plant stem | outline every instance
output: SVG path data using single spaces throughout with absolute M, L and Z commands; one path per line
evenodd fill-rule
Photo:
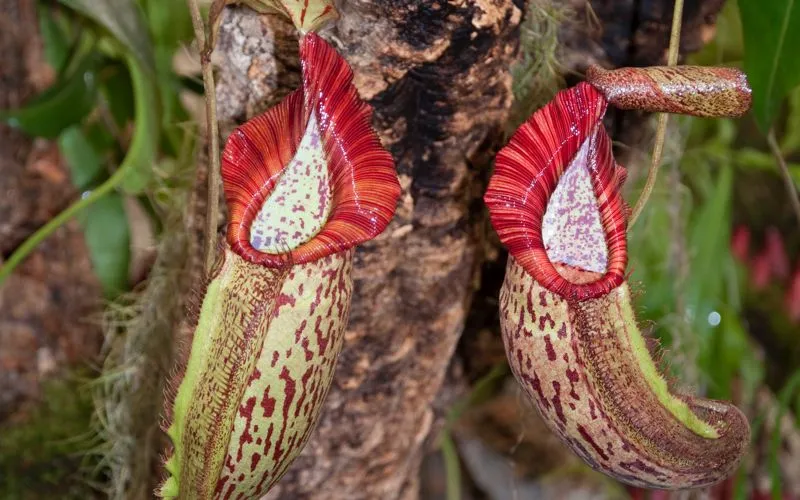
M 496 386 L 497 382 L 506 376 L 509 370 L 509 366 L 506 362 L 502 362 L 493 366 L 491 370 L 479 379 L 473 386 L 469 394 L 459 400 L 451 407 L 446 416 L 446 422 L 445 429 L 448 430 L 459 420 L 463 413 L 478 401 L 492 393 Z
M 187 0 L 191 14 L 192 22 L 201 59 L 201 64 L 205 93 L 205 97 L 207 128 L 207 138 L 209 142 L 209 152 L 210 164 L 208 172 L 208 186 L 205 243 L 205 268 L 208 273 L 214 264 L 217 241 L 217 226 L 219 215 L 220 162 L 219 143 L 219 131 L 216 112 L 216 99 L 213 69 L 210 63 L 210 58 L 213 48 L 207 45 L 205 26 L 197 0 Z
M 668 114 L 662 113 L 659 115 L 651 166 L 645 184 L 633 210 L 629 225 L 629 230 L 633 226 L 643 210 L 654 188 L 657 179 L 662 157 L 668 118 Z M 680 40 L 683 6 L 683 0 L 676 0 L 674 6 L 667 65 L 672 66 L 677 64 L 679 54 Z
M 771 152 L 775 158 L 777 162 L 792 204 L 794 212 L 799 224 L 800 224 L 800 197 L 792 179 L 789 170 L 775 136 L 774 129 L 771 128 L 767 135 L 767 142 Z
M 778 457 L 782 441 L 781 424 L 790 406 L 792 399 L 800 388 L 800 370 L 793 372 L 793 374 L 778 394 L 778 408 L 776 413 L 769 446 L 769 467 L 770 477 L 772 480 L 771 497 L 776 500 L 781 500 L 783 497 L 781 489 L 781 470 Z M 774 141 L 774 135 L 771 130 L 769 135 L 772 135 Z
M 446 482 L 446 496 L 447 500 L 459 500 L 461 497 L 461 473 L 458 452 L 455 444 L 448 430 L 443 430 L 440 439 L 441 444 L 440 447 L 444 461 Z
M 465 411 L 479 399 L 486 396 L 494 387 L 496 383 L 508 373 L 509 367 L 507 363 L 503 362 L 494 366 L 489 372 L 478 380 L 469 394 L 454 404 L 446 415 L 446 422 L 440 438 L 440 449 L 444 460 L 446 481 L 446 500 L 459 500 L 461 496 L 461 482 L 460 465 L 458 452 L 451 434 L 451 429 Z

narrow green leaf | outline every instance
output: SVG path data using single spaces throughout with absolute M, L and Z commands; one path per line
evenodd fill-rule
M 782 483 L 781 479 L 782 475 L 781 466 L 779 462 L 779 454 L 782 442 L 782 421 L 793 400 L 800 389 L 800 370 L 796 370 L 791 376 L 778 395 L 779 406 L 775 416 L 770 439 L 769 452 L 769 467 L 770 477 L 772 481 L 771 494 L 772 498 L 776 500 L 781 500 L 784 498 L 782 490 Z
M 60 2 L 94 20 L 106 29 L 137 58 L 146 72 L 155 73 L 155 64 L 152 45 L 149 36 L 149 32 L 139 7 L 133 0 L 60 0 Z
M 449 431 L 443 431 L 440 440 L 440 446 L 443 457 L 445 467 L 446 489 L 446 496 L 447 500 L 457 500 L 462 498 L 461 491 L 461 470 L 459 457 L 457 447 L 451 436 Z
M 89 187 L 90 184 L 98 178 L 103 169 L 102 159 L 93 147 L 79 126 L 73 126 L 61 133 L 58 140 L 60 152 L 65 159 L 69 167 L 73 184 L 81 191 Z
M 130 60 L 128 66 L 131 77 L 135 99 L 135 121 L 133 138 L 121 168 L 127 172 L 120 182 L 120 187 L 129 194 L 138 194 L 142 192 L 153 177 L 153 169 L 155 161 L 160 133 L 160 124 L 158 114 L 158 100 L 157 91 L 151 78 L 134 60 Z
M 780 144 L 782 152 L 786 155 L 796 152 L 800 149 L 800 87 L 796 87 L 789 95 L 788 104 L 788 109 L 785 130 Z
M 757 123 L 762 132 L 766 133 L 772 125 L 782 102 L 789 91 L 800 83 L 800 59 L 797 55 L 797 49 L 800 45 L 800 0 L 738 0 L 743 29 L 745 48 L 744 68 L 753 90 L 753 112 Z
M 162 128 L 162 151 L 172 155 L 177 155 L 187 126 L 190 121 L 181 101 L 181 82 L 175 74 L 172 68 L 173 50 L 159 46 L 156 51 L 158 77 L 157 81 L 159 98 L 161 105 L 161 111 L 160 115 Z
M 704 371 L 711 379 L 708 390 L 710 397 L 721 399 L 730 399 L 736 378 L 743 379 L 742 372 L 747 372 L 748 377 L 752 378 L 752 370 L 760 367 L 759 363 L 754 359 L 752 346 L 747 332 L 741 322 L 738 312 L 724 304 L 717 310 L 720 315 L 721 323 L 712 330 L 712 341 L 704 354 Z
M 745 147 L 736 151 L 736 154 L 732 155 L 732 159 L 735 161 L 736 165 L 746 169 L 755 170 L 767 170 L 777 174 L 774 156 L 762 150 L 749 147 Z
M 96 96 L 96 88 L 94 68 L 95 60 L 91 58 L 82 63 L 74 73 L 65 79 L 58 82 L 52 87 L 38 96 L 21 109 L 0 111 L 0 119 L 6 122 L 10 126 L 21 130 L 30 135 L 54 139 L 66 128 L 81 122 L 89 113 L 94 108 Z
M 733 163 L 738 167 L 746 169 L 768 171 L 776 175 L 775 158 L 771 155 L 762 151 L 751 148 L 742 148 L 735 153 L 732 157 Z M 800 163 L 789 162 L 787 165 L 790 175 L 800 190 Z
M 701 335 L 709 330 L 708 315 L 722 298 L 725 256 L 728 251 L 730 227 L 730 205 L 733 181 L 733 169 L 722 167 L 714 180 L 705 202 L 697 212 L 690 224 L 689 241 L 692 274 L 687 291 L 687 304 L 694 312 L 694 323 L 697 334 Z
M 94 270 L 102 285 L 106 296 L 113 297 L 128 288 L 128 275 L 130 256 L 130 233 L 122 196 L 116 193 L 111 193 L 87 208 L 81 217 L 86 242 Z

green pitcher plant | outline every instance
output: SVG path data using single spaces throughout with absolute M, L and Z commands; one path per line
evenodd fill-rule
M 331 382 L 347 323 L 351 296 L 354 246 L 383 232 L 393 216 L 400 189 L 392 158 L 382 146 L 371 125 L 372 109 L 358 97 L 348 64 L 328 43 L 312 32 L 301 38 L 302 87 L 271 109 L 234 130 L 225 147 L 222 160 L 222 180 L 229 211 L 227 235 L 204 291 L 193 336 L 168 398 L 167 433 L 173 444 L 165 464 L 167 477 L 158 492 L 161 497 L 187 499 L 258 499 L 279 479 L 304 446 L 317 421 Z
M 515 376 L 551 430 L 591 467 L 630 485 L 668 489 L 692 488 L 718 482 L 733 472 L 749 444 L 750 430 L 745 416 L 731 403 L 672 393 L 654 363 L 636 321 L 626 277 L 628 208 L 619 193 L 627 172 L 614 160 L 610 139 L 601 123 L 609 104 L 622 108 L 710 116 L 739 116 L 750 106 L 750 90 L 743 74 L 734 69 L 679 66 L 654 68 L 590 69 L 587 81 L 561 92 L 523 124 L 499 154 L 485 197 L 493 226 L 510 253 L 500 297 L 501 328 L 508 361 Z

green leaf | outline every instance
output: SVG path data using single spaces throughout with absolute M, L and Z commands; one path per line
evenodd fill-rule
M 165 47 L 158 47 L 156 52 L 158 77 L 158 90 L 161 107 L 161 120 L 163 137 L 162 150 L 168 154 L 175 155 L 179 154 L 180 145 L 189 123 L 191 123 L 180 99 L 181 91 L 181 82 L 173 71 L 172 66 L 173 52 Z
M 72 181 L 77 188 L 82 191 L 89 187 L 99 176 L 103 170 L 103 164 L 102 159 L 93 147 L 79 126 L 74 126 L 67 129 L 60 135 L 58 140 L 60 152 L 65 159 L 70 169 Z
M 141 0 L 149 24 L 155 45 L 167 48 L 173 51 L 181 44 L 192 40 L 194 35 L 187 3 L 185 0 Z
M 788 101 L 788 108 L 786 124 L 780 146 L 784 155 L 788 155 L 800 149 L 800 87 L 797 87 L 790 93 Z
M 738 167 L 746 169 L 768 171 L 776 175 L 779 175 L 775 171 L 775 158 L 771 154 L 751 148 L 743 148 L 735 152 L 737 153 L 731 157 L 733 162 Z M 788 162 L 787 166 L 791 177 L 800 190 L 800 163 Z
M 101 121 L 91 121 L 83 127 L 83 132 L 87 140 L 91 144 L 95 151 L 100 152 L 105 155 L 118 147 L 117 141 L 107 125 Z
M 648 208 L 642 213 L 641 221 L 636 224 L 629 235 L 629 257 L 631 273 L 631 282 L 645 284 L 647 293 L 636 296 L 637 305 L 644 313 L 644 318 L 654 321 L 661 327 L 666 327 L 662 319 L 674 310 L 676 290 L 674 276 L 675 271 L 670 266 L 672 246 L 665 244 L 663 240 L 652 235 L 668 235 L 672 234 L 671 205 L 674 195 L 681 196 L 683 203 L 689 204 L 685 192 L 671 193 L 661 185 L 657 185 L 648 201 Z
M 745 379 L 749 381 L 762 378 L 758 370 L 764 370 L 756 358 L 747 331 L 742 323 L 738 312 L 729 306 L 723 304 L 718 311 L 720 315 L 721 323 L 713 329 L 713 340 L 702 356 L 704 373 L 710 376 L 711 382 L 708 389 L 710 398 L 731 399 L 735 381 Z
M 149 36 L 149 32 L 139 7 L 133 0 L 60 0 L 60 2 L 94 20 L 106 29 L 136 57 L 146 72 L 155 73 L 155 64 L 152 45 Z
M 131 77 L 135 99 L 135 116 L 133 138 L 120 170 L 124 170 L 125 174 L 120 183 L 120 187 L 129 194 L 137 194 L 142 192 L 153 177 L 153 168 L 155 163 L 160 131 L 160 124 L 158 114 L 158 100 L 157 91 L 149 74 L 145 73 L 135 59 L 129 58 L 128 67 Z
M 0 111 L 0 119 L 6 122 L 10 126 L 21 130 L 30 135 L 54 139 L 66 128 L 79 123 L 85 118 L 94 107 L 96 98 L 96 76 L 94 71 L 95 59 L 90 57 L 82 63 L 75 72 L 38 96 L 22 108 L 14 110 Z
M 800 390 L 800 370 L 796 370 L 791 376 L 778 395 L 779 406 L 775 416 L 770 439 L 769 450 L 769 465 L 770 477 L 772 481 L 771 495 L 773 499 L 780 499 L 784 498 L 781 488 L 782 483 L 781 479 L 782 475 L 781 466 L 779 462 L 779 453 L 783 442 L 782 427 L 782 421 L 791 404 L 792 400 Z
M 107 297 L 113 297 L 128 288 L 128 274 L 130 258 L 130 233 L 122 196 L 116 193 L 111 193 L 101 198 L 87 208 L 81 217 L 86 242 L 94 270 L 100 281 Z
M 800 0 L 739 0 L 739 6 L 742 23 L 745 46 L 744 68 L 753 90 L 753 112 L 757 123 L 762 132 L 766 133 L 770 128 L 787 93 L 800 83 L 800 58 L 797 54 L 797 49 L 800 45 Z
M 776 173 L 775 158 L 771 154 L 761 150 L 749 147 L 745 147 L 736 151 L 736 154 L 732 155 L 732 158 L 737 166 L 747 169 L 756 170 L 767 170 Z
M 733 180 L 733 169 L 722 167 L 714 180 L 706 183 L 709 189 L 704 203 L 695 213 L 690 225 L 689 244 L 692 271 L 689 285 L 687 289 L 687 304 L 694 312 L 694 323 L 697 334 L 701 336 L 709 330 L 707 316 L 720 302 L 724 288 L 724 272 L 725 256 L 729 253 L 730 209 Z
M 57 18 L 57 13 L 50 8 L 40 4 L 38 8 L 39 26 L 43 42 L 45 58 L 50 65 L 58 72 L 65 67 L 70 55 L 70 42 L 64 27 Z
M 113 190 L 124 183 L 132 172 L 146 169 L 151 176 L 156 150 L 156 140 L 158 136 L 158 122 L 152 104 L 153 91 L 148 89 L 149 82 L 137 60 L 130 53 L 126 58 L 132 78 L 136 100 L 136 123 L 130 147 L 120 167 L 108 179 L 95 189 L 80 198 L 54 217 L 21 244 L 17 248 L 0 267 L 0 285 L 35 247 L 63 224 L 104 197 L 111 194 Z
M 133 90 L 130 75 L 126 66 L 122 64 L 114 64 L 105 68 L 103 81 L 101 87 L 104 96 L 111 114 L 118 127 L 122 128 L 134 117 L 135 109 Z

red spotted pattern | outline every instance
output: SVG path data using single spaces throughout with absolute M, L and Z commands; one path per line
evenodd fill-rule
M 352 265 L 352 250 L 345 253 L 326 257 L 312 263 L 293 266 L 289 271 L 273 311 L 268 332 L 254 369 L 248 381 L 232 425 L 227 454 L 215 488 L 215 498 L 227 500 L 259 498 L 281 477 L 304 446 L 315 426 L 329 388 L 342 344 L 348 315 L 352 285 L 350 276 Z
M 740 117 L 749 110 L 752 99 L 752 93 L 745 74 L 741 70 L 731 67 L 712 67 L 680 65 L 676 66 L 635 68 L 631 67 L 606 70 L 598 66 L 589 67 L 586 74 L 587 81 L 601 92 L 612 105 L 622 109 L 634 109 L 651 112 L 664 112 L 706 117 Z
M 626 209 L 619 191 L 625 174 L 611 155 L 610 141 L 601 123 L 607 104 L 605 98 L 591 85 L 584 83 L 562 92 L 521 127 L 497 157 L 496 168 L 485 197 L 493 225 L 510 254 L 500 298 L 500 318 L 505 350 L 513 373 L 541 414 L 545 422 L 573 451 L 595 469 L 635 486 L 674 489 L 698 487 L 720 481 L 735 470 L 749 443 L 749 425 L 741 412 L 729 403 L 665 394 L 660 381 L 646 378 L 645 369 L 650 370 L 632 310 L 630 292 L 624 281 L 626 262 Z
M 654 488 L 688 488 L 711 484 L 722 479 L 735 470 L 750 440 L 747 420 L 732 404 L 682 396 L 694 412 L 715 426 L 721 435 L 716 439 L 704 438 L 687 428 L 662 406 L 648 386 L 637 364 L 628 339 L 636 325 L 625 325 L 619 311 L 630 298 L 627 286 L 623 284 L 604 297 L 579 301 L 565 298 L 546 289 L 530 277 L 524 269 L 511 257 L 500 297 L 501 326 L 507 357 L 513 373 L 539 411 L 549 428 L 591 467 L 632 485 Z M 573 276 L 581 273 L 572 269 Z

